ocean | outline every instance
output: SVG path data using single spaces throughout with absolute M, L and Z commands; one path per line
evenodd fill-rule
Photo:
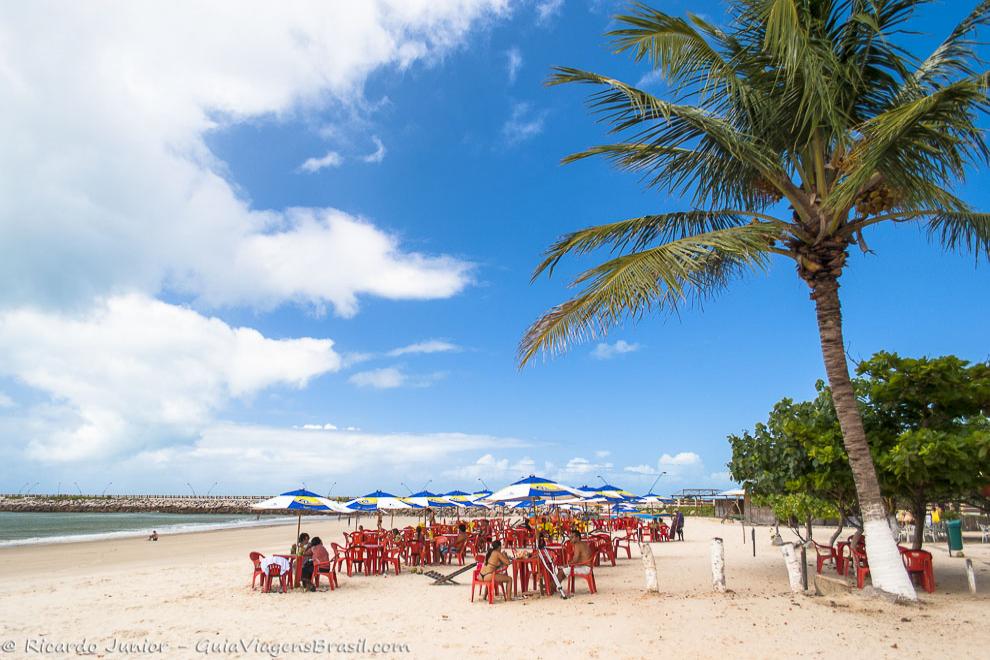
M 255 515 L 245 514 L 180 514 L 158 513 L 96 513 L 0 512 L 0 547 L 44 543 L 64 543 L 104 539 L 148 536 L 154 529 L 161 535 L 167 535 L 239 527 L 262 526 L 296 519 L 292 517 L 280 517 L 264 516 L 259 521 Z

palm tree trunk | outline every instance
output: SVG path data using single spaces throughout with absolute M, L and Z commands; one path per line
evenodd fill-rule
M 888 523 L 875 468 L 867 441 L 857 400 L 849 374 L 845 353 L 837 277 L 820 277 L 815 280 L 812 296 L 815 303 L 824 363 L 831 390 L 834 405 L 843 436 L 843 441 L 853 475 L 863 520 L 872 585 L 877 589 L 904 598 L 915 600 L 917 596 L 901 560 L 892 531 Z

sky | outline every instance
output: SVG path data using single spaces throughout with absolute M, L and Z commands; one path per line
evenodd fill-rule
M 728 488 L 728 435 L 754 426 L 781 397 L 809 398 L 824 374 L 811 300 L 788 261 L 742 280 L 703 308 L 622 325 L 600 340 L 574 346 L 567 354 L 519 369 L 514 354 L 523 331 L 540 313 L 569 296 L 568 281 L 593 260 L 572 259 L 551 279 L 529 280 L 542 251 L 561 233 L 589 225 L 686 207 L 689 202 L 650 191 L 601 160 L 562 166 L 561 157 L 608 139 L 584 105 L 586 90 L 543 86 L 553 65 L 567 65 L 609 74 L 663 95 L 663 84 L 643 65 L 613 54 L 604 35 L 621 4 L 604 0 L 384 0 L 355 3 L 124 3 L 99 12 L 91 4 L 4 3 L 0 15 L 0 244 L 0 492 L 271 493 L 304 486 L 321 493 L 496 488 L 533 473 L 576 485 L 610 482 L 637 492 L 672 492 L 695 487 Z M 874 254 L 852 253 L 842 283 L 847 350 L 854 361 L 882 349 L 914 356 L 953 353 L 970 360 L 987 360 L 987 266 L 933 246 L 917 226 L 875 228 L 867 237 Z M 918 51 L 933 47 L 972 3 L 946 0 L 922 11 Z M 978 209 L 990 206 L 987 169 L 974 169 L 961 192 Z M 657 5 L 677 15 L 690 10 L 723 20 L 722 2 L 665 0 Z

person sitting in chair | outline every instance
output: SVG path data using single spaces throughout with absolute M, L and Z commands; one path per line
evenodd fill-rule
M 590 564 L 594 557 L 593 552 L 587 542 L 583 540 L 580 532 L 573 528 L 570 533 L 569 538 L 572 550 L 572 556 L 568 565 L 573 568 L 574 575 L 588 575 L 591 570 Z M 562 582 L 565 576 L 563 568 L 558 568 L 558 576 Z
M 486 578 L 494 574 L 494 580 L 498 583 L 502 584 L 505 589 L 511 589 L 512 578 L 504 572 L 497 572 L 501 569 L 506 568 L 511 565 L 511 561 L 507 555 L 501 550 L 501 541 L 496 540 L 491 543 L 491 547 L 488 551 L 485 557 L 483 566 L 480 574 L 482 578 Z
M 316 566 L 321 564 L 324 571 L 328 570 L 326 564 L 330 562 L 329 554 L 319 537 L 314 537 L 310 543 L 305 553 L 306 560 L 302 568 L 302 583 L 305 589 L 309 591 L 317 591 L 312 582 L 312 577 Z

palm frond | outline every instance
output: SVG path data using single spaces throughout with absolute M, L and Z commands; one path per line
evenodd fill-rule
M 674 241 L 745 224 L 743 213 L 735 210 L 704 211 L 695 210 L 644 216 L 587 228 L 564 235 L 546 251 L 544 260 L 537 266 L 532 277 L 533 281 L 545 272 L 551 276 L 558 262 L 568 254 L 580 255 L 608 246 L 619 251 L 639 251 L 654 243 Z
M 520 345 L 518 354 L 520 365 L 525 365 L 538 352 L 558 354 L 574 341 L 602 335 L 627 315 L 635 319 L 650 311 L 672 311 L 682 304 L 709 296 L 724 287 L 736 276 L 747 270 L 764 268 L 768 261 L 770 247 L 780 234 L 780 230 L 772 224 L 758 223 L 724 228 L 673 240 L 652 248 L 621 255 L 582 273 L 571 285 L 585 287 L 578 296 L 551 309 L 529 328 Z

